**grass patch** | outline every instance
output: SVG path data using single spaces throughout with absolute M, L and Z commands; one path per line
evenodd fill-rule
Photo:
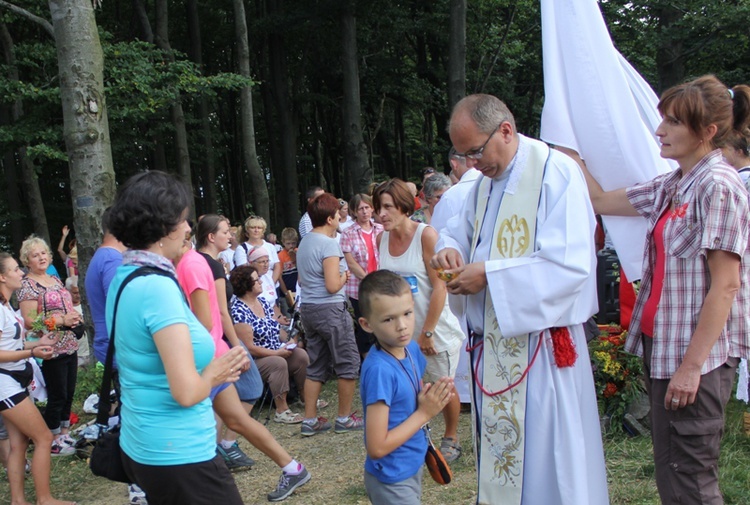
M 284 502 L 293 505 L 327 505 L 333 503 L 351 505 L 368 503 L 363 483 L 363 467 L 365 455 L 362 433 L 336 434 L 331 432 L 307 438 L 300 437 L 299 426 L 289 426 L 269 422 L 268 429 L 292 455 L 307 465 L 313 476 L 313 480 Z M 605 437 L 604 444 L 610 497 L 612 505 L 659 505 L 659 500 L 655 485 L 651 443 L 647 438 L 629 438 L 623 434 L 612 434 Z M 742 404 L 732 399 L 729 405 L 720 466 L 721 484 L 727 505 L 745 505 L 750 503 L 750 439 L 742 434 Z M 52 492 L 61 499 L 75 500 L 86 505 L 110 505 L 114 503 L 127 503 L 127 486 L 93 477 L 84 461 L 68 457 L 52 459 Z M 474 503 L 476 499 L 476 477 L 471 440 L 470 416 L 464 412 L 461 416 L 459 435 L 464 451 L 462 457 L 453 464 L 454 482 L 447 486 L 437 486 L 426 473 L 424 478 L 423 503 L 429 505 Z M 275 488 L 280 470 L 267 458 L 240 438 L 241 447 L 258 463 L 252 470 L 234 473 L 235 479 L 246 504 L 267 504 L 266 494 Z M 320 415 L 334 419 L 336 411 L 336 389 L 333 381 L 323 388 L 323 397 L 332 403 Z M 442 419 L 438 417 L 432 422 L 433 436 L 439 439 L 443 429 Z M 0 487 L 0 504 L 10 503 L 7 485 Z M 26 479 L 27 499 L 34 502 L 33 482 Z M 85 398 L 91 391 L 81 391 L 79 397 Z M 81 415 L 84 421 L 94 416 Z M 80 412 L 80 402 L 74 410 Z M 361 405 L 354 406 L 361 411 Z

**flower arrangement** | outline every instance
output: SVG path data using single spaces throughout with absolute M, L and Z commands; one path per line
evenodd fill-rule
M 624 351 L 624 345 L 627 333 L 617 325 L 604 326 L 599 325 L 600 335 L 589 342 L 589 351 L 591 359 L 600 416 L 610 416 L 611 424 L 616 429 L 622 426 L 622 421 L 629 405 L 645 389 L 641 378 L 643 367 L 641 358 Z
M 57 330 L 57 326 L 54 317 L 43 318 L 43 314 L 39 314 L 35 312 L 31 312 L 34 319 L 31 329 L 27 338 L 39 338 L 46 333 Z

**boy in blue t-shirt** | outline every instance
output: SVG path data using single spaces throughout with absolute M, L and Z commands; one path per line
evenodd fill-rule
M 362 365 L 360 384 L 360 392 L 365 412 L 365 444 L 367 452 L 364 481 L 368 496 L 374 505 L 396 503 L 408 505 L 421 503 L 422 472 L 427 446 L 427 438 L 421 427 L 443 409 L 453 395 L 453 380 L 445 376 L 435 383 L 421 386 L 421 378 L 427 363 L 417 344 L 411 340 L 414 329 L 414 303 L 409 284 L 400 276 L 385 269 L 368 274 L 361 282 L 359 290 L 359 303 L 362 316 L 359 321 L 365 330 L 374 334 L 377 341 Z

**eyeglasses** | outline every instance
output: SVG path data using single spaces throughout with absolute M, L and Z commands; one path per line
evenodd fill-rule
M 423 175 L 431 174 L 435 173 L 435 169 L 431 167 L 426 167 L 423 171 Z
M 259 259 L 257 260 L 256 260 L 252 263 L 263 264 L 269 264 L 269 259 Z
M 459 153 L 454 151 L 452 155 L 456 157 L 463 157 L 474 160 L 480 160 L 483 156 L 483 152 L 486 147 L 488 143 L 494 135 L 499 129 L 500 125 L 494 129 L 485 142 L 480 148 L 471 150 L 465 153 Z

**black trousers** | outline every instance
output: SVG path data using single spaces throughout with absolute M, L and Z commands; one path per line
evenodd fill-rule
M 77 378 L 77 352 L 67 355 L 61 355 L 56 358 L 43 361 L 41 368 L 47 389 L 48 399 L 43 417 L 49 429 L 55 434 L 60 433 L 61 426 L 68 427 Z

